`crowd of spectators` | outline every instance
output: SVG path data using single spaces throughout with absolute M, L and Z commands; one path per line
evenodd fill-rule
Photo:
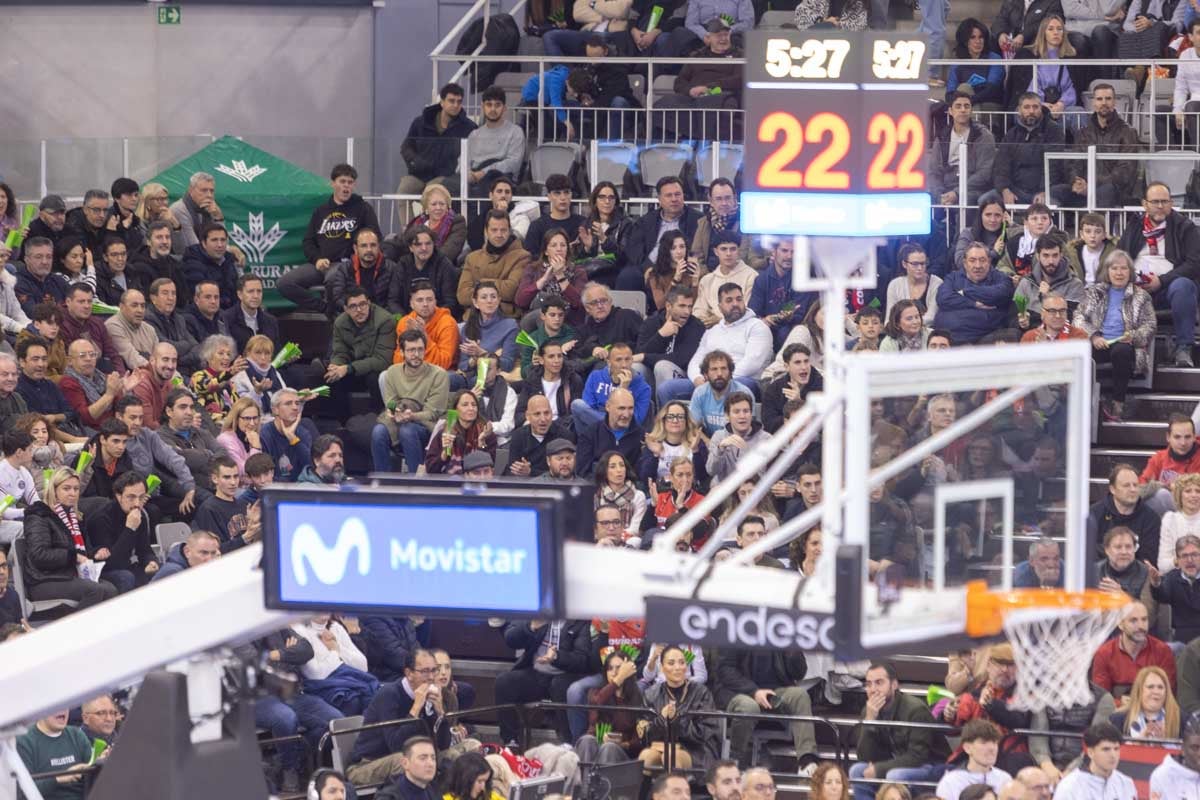
M 449 83 L 413 123 L 402 151 L 410 170 L 401 191 L 421 195 L 421 212 L 387 240 L 350 164 L 332 168 L 330 199 L 314 210 L 304 243 L 309 263 L 286 274 L 277 289 L 294 307 L 328 317 L 328 351 L 316 360 L 273 365 L 284 335 L 259 279 L 229 241 L 212 176 L 195 173 L 182 198 L 123 177 L 70 210 L 60 196 L 44 196 L 18 250 L 0 246 L 0 491 L 14 498 L 0 521 L 0 620 L 6 636 L 32 632 L 8 574 L 17 560 L 26 598 L 82 609 L 218 558 L 261 536 L 261 491 L 275 483 L 342 484 L 348 469 L 587 482 L 595 490 L 594 545 L 645 548 L 821 389 L 826 319 L 818 296 L 792 290 L 793 243 L 740 232 L 737 182 L 719 177 L 703 188 L 704 208 L 685 202 L 696 187 L 671 176 L 651 187 L 657 205 L 637 219 L 624 213 L 620 187 L 603 181 L 577 199 L 574 175 L 548 176 L 544 211 L 515 206 L 526 145 L 500 90 L 483 91 L 479 126 L 463 111 L 464 89 Z M 812 723 L 787 723 L 801 772 L 821 798 L 910 798 L 907 782 L 936 783 L 939 799 L 1089 797 L 1121 782 L 1115 750 L 1122 739 L 1184 738 L 1182 754 L 1167 757 L 1152 779 L 1165 788 L 1200 781 L 1200 603 L 1200 465 L 1191 418 L 1170 416 L 1165 447 L 1140 471 L 1118 463 L 1087 527 L 1100 553 L 1094 585 L 1137 601 L 1092 665 L 1093 704 L 1030 714 L 1009 707 L 1018 675 L 1007 644 L 953 655 L 946 684 L 955 697 L 932 709 L 902 691 L 892 664 L 842 665 L 814 654 L 721 652 L 645 640 L 641 620 L 544 620 L 498 624 L 515 662 L 495 683 L 499 704 L 547 699 L 609 707 L 550 716 L 552 725 L 583 761 L 703 770 L 712 797 L 769 800 L 772 776 L 751 762 L 752 720 L 730 724 L 731 761 L 723 761 L 716 722 L 691 710 L 805 715 L 849 685 L 865 694 L 864 721 L 944 722 L 963 731 L 955 749 L 937 730 L 862 726 L 853 770 L 822 763 Z M 1047 150 L 1141 150 L 1138 134 L 1118 113 L 1112 75 L 1020 65 L 1023 59 L 1121 52 L 1149 29 L 1163 38 L 1151 56 L 1199 49 L 1174 37 L 1197 31 L 1193 13 L 1104 12 L 1091 28 L 1052 3 L 1004 3 L 992 28 L 972 19 L 959 26 L 957 55 L 982 65 L 950 69 L 929 161 L 934 202 L 973 206 L 968 225 L 948 250 L 927 239 L 893 243 L 875 288 L 846 294 L 847 350 L 892 352 L 1084 338 L 1109 371 L 1100 402 L 1106 420 L 1124 419 L 1130 380 L 1149 371 L 1160 311 L 1167 313 L 1169 363 L 1192 367 L 1200 236 L 1163 183 L 1141 181 L 1134 161 L 1099 161 L 1094 188 L 1076 162 L 1044 161 Z M 479 755 L 475 731 L 441 717 L 475 705 L 475 687 L 453 677 L 450 654 L 430 647 L 430 622 L 419 618 L 318 616 L 254 642 L 254 652 L 301 680 L 303 692 L 258 703 L 257 724 L 278 738 L 301 734 L 313 749 L 334 718 L 400 723 L 360 735 L 343 775 L 326 769 L 313 777 L 310 795 L 333 798 L 353 784 L 388 783 L 381 796 L 432 798 L 440 759 L 447 798 L 488 800 L 504 769 Z M 919 532 L 930 528 L 937 485 L 1004 474 L 1016 480 L 1019 525 L 1035 539 L 1013 585 L 1062 587 L 1063 561 L 1055 533 L 1067 420 L 1062 396 L 1040 391 L 872 493 L 869 555 L 874 567 L 914 584 L 928 575 Z M 638 2 L 530 3 L 547 54 L 588 55 L 595 64 L 552 67 L 524 89 L 526 104 L 543 96 L 561 139 L 620 133 L 626 118 L 577 111 L 636 107 L 626 66 L 603 62 L 607 54 L 734 57 L 758 13 L 749 1 L 668 2 L 658 28 Z M 888 399 L 872 404 L 873 461 L 880 464 L 992 399 L 983 392 Z M 60 713 L 39 721 L 21 741 L 31 769 L 85 765 L 97 739 L 114 744 L 120 707 L 107 695 L 82 706 L 81 728 Z M 717 552 L 723 560 L 821 501 L 820 441 L 805 452 Z M 739 107 L 741 65 L 683 63 L 664 107 L 716 111 Z M 953 518 L 946 570 L 959 579 L 996 561 L 993 513 Z M 878 22 L 877 4 L 800 2 L 796 25 L 857 29 Z M 756 563 L 812 576 L 824 554 L 819 525 Z M 1090 187 L 1099 205 L 1143 204 L 1119 232 L 1099 214 L 1081 214 L 1073 232 L 1053 227 L 1051 207 L 1085 207 Z M 303 790 L 303 747 L 281 746 L 272 766 L 276 786 Z M 483 207 L 468 217 L 456 202 L 459 138 L 468 139 L 471 193 Z M 679 541 L 682 551 L 698 551 L 734 506 L 728 505 Z M 157 524 L 184 521 L 192 533 L 165 553 L 154 550 Z M 1195 83 L 1187 65 L 1179 69 L 1174 111 L 1183 130 Z M 658 800 L 684 800 L 688 780 L 662 772 L 650 792 Z M 924 26 L 939 44 L 946 30 L 941 0 L 920 0 Z M 17 227 L 13 192 L 0 184 L 0 234 Z M 1015 113 L 1006 131 L 978 121 L 979 110 Z M 646 314 L 616 304 L 614 291 L 642 293 Z M 501 742 L 520 737 L 516 714 L 500 714 Z M 47 782 L 51 796 L 79 796 L 77 780 Z M 1078 737 L 1013 734 L 1024 729 L 1077 732 Z

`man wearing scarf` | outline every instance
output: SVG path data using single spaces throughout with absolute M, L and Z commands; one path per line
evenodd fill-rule
M 733 183 L 728 178 L 715 178 L 709 186 L 709 208 L 707 214 L 699 220 L 690 248 L 690 257 L 703 264 L 711 271 L 716 268 L 717 260 L 711 249 L 711 237 L 714 232 L 728 231 L 740 237 L 739 258 L 757 270 L 761 270 L 767 260 L 760 247 L 752 247 L 752 237 L 741 233 L 739 204 Z
M 113 416 L 113 406 L 116 400 L 132 388 L 136 381 L 137 373 L 130 373 L 129 383 L 115 372 L 106 375 L 97 369 L 99 348 L 89 340 L 80 338 L 73 341 L 68 349 L 68 365 L 58 386 L 68 403 L 78 414 L 83 425 L 97 430 L 102 423 Z
M 495 281 L 499 290 L 502 314 L 516 316 L 514 298 L 522 275 L 531 256 L 511 232 L 510 220 L 506 212 L 493 209 L 488 212 L 485 227 L 486 244 L 483 250 L 471 252 L 465 260 L 457 289 L 458 304 L 464 308 L 472 307 L 473 295 L 477 283 L 484 280 Z
M 349 291 L 353 287 L 358 286 L 364 289 L 374 305 L 386 308 L 396 266 L 393 262 L 384 258 L 380 248 L 380 235 L 374 228 L 363 228 L 355 232 L 351 257 L 336 264 L 326 278 L 327 291 L 336 314 L 344 311 Z
M 1190 367 L 1194 366 L 1191 350 L 1194 341 L 1198 294 L 1196 280 L 1200 275 L 1200 232 L 1192 222 L 1173 209 L 1170 189 L 1166 184 L 1156 181 L 1148 184 L 1143 199 L 1144 213 L 1140 220 L 1134 218 L 1121 236 L 1118 247 L 1133 256 L 1137 283 L 1151 295 L 1156 308 L 1170 308 L 1175 337 L 1172 349 L 1176 367 Z

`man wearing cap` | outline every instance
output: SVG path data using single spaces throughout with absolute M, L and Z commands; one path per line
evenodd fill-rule
M 544 395 L 534 395 L 529 398 L 525 411 L 525 424 L 514 431 L 509 443 L 509 461 L 504 474 L 522 477 L 540 477 L 548 471 L 548 449 L 551 444 L 564 441 L 568 443 L 574 438 L 569 425 L 561 420 L 555 420 L 549 401 Z
M 695 52 L 702 44 L 709 45 L 707 34 L 713 31 L 715 23 L 722 22 L 724 29 L 740 38 L 748 31 L 754 28 L 755 22 L 754 4 L 749 0 L 689 0 L 684 26 L 671 31 L 668 49 L 673 55 L 692 55 L 698 57 L 708 57 L 701 52 Z
M 576 445 L 566 438 L 553 439 L 546 447 L 546 453 L 547 471 L 540 476 L 538 480 L 545 482 L 552 482 L 573 480 L 576 463 Z
M 66 205 L 62 197 L 56 194 L 50 194 L 41 199 L 38 216 L 31 222 L 21 252 L 21 260 L 24 260 L 25 251 L 31 241 L 36 238 L 44 238 L 48 240 L 55 246 L 65 233 Z
M 654 104 L 666 108 L 739 108 L 743 72 L 741 64 L 735 63 L 723 64 L 703 63 L 699 64 L 688 62 L 683 67 L 674 82 L 673 93 Z M 719 15 L 709 20 L 703 28 L 704 48 L 695 53 L 696 58 L 711 59 L 735 59 L 741 55 L 741 50 L 733 45 L 730 24 Z M 680 28 L 672 33 L 673 37 L 681 32 L 690 33 L 687 28 Z M 689 18 L 694 4 L 689 2 Z
M 1009 733 L 1016 729 L 1028 729 L 1032 722 L 1032 713 L 1013 708 L 1011 704 L 1018 677 L 1011 643 L 1003 643 L 991 646 L 986 669 L 987 679 L 981 688 L 964 693 L 948 703 L 943 714 L 944 721 L 958 728 L 975 719 L 989 720 L 996 724 L 1002 735 L 999 746 L 998 766 L 1011 774 L 1015 770 L 1005 769 L 1017 762 L 1028 763 L 1028 743 L 1025 737 Z M 963 752 L 961 745 L 949 758 L 952 763 L 958 760 Z
M 463 473 L 467 478 L 478 479 L 488 479 L 494 477 L 494 465 L 491 455 L 485 451 L 474 450 L 466 454 L 463 460 Z

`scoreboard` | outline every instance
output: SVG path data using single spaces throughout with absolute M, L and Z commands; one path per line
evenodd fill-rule
M 931 200 L 926 190 L 926 152 L 929 146 L 925 37 L 872 31 L 853 32 L 833 30 L 756 30 L 747 33 L 744 102 L 747 122 L 741 206 L 741 231 L 762 234 L 871 237 L 929 233 Z

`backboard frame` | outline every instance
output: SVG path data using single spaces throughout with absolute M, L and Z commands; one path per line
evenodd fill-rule
M 871 484 L 889 465 L 871 468 L 870 408 L 872 399 L 938 393 L 1021 388 L 1031 390 L 1050 385 L 1066 385 L 1067 429 L 1064 443 L 1065 505 L 1064 589 L 1082 591 L 1094 548 L 1086 539 L 1086 522 L 1088 509 L 1089 441 L 1093 372 L 1090 342 L 1076 340 L 1024 346 L 970 347 L 911 353 L 857 353 L 845 357 L 846 414 L 844 527 L 837 569 L 839 646 L 863 655 L 900 644 L 919 650 L 922 643 L 965 632 L 966 612 L 965 589 L 906 590 L 939 605 L 954 604 L 954 615 L 924 629 L 918 626 L 889 624 L 886 631 L 873 631 L 871 623 L 879 619 L 872 583 L 868 578 Z M 966 492 L 954 492 L 955 501 L 996 497 L 985 487 L 964 487 Z M 980 420 L 957 433 L 962 436 L 981 424 Z M 1011 546 L 1011 526 L 1006 537 Z M 917 442 L 906 453 L 922 446 Z

